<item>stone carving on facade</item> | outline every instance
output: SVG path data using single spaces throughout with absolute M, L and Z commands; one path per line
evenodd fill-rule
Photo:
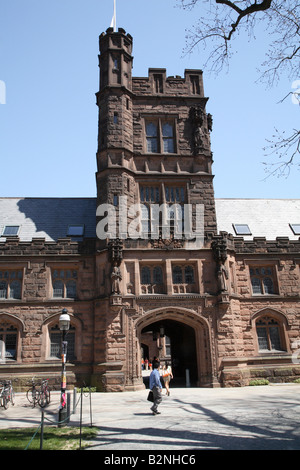
M 110 305 L 117 308 L 122 305 L 122 298 L 121 287 L 122 275 L 120 267 L 121 262 L 123 258 L 123 242 L 119 239 L 114 239 L 109 242 L 108 246 L 110 259 L 112 263 L 111 278 L 111 297 L 110 301 Z
M 119 266 L 123 258 L 123 245 L 122 240 L 118 239 L 112 239 L 108 244 L 110 258 L 113 263 L 117 263 L 118 267 Z
M 229 276 L 228 271 L 225 264 L 227 259 L 227 240 L 223 234 L 219 239 L 212 242 L 213 255 L 216 262 L 216 274 L 218 285 L 218 293 L 228 292 L 228 285 L 227 280 L 228 282 Z
M 111 274 L 111 279 L 112 289 L 111 293 L 114 294 L 120 295 L 121 294 L 121 290 L 120 283 L 122 279 L 122 276 L 120 268 L 115 261 Z
M 228 274 L 228 272 L 224 264 L 220 263 L 218 267 L 217 276 L 218 281 L 218 285 L 219 291 L 223 292 L 228 291 L 227 285 L 227 281 L 229 277 Z
M 190 108 L 190 117 L 192 122 L 193 130 L 193 140 L 194 150 L 195 154 L 199 153 L 200 151 L 204 149 L 204 145 L 205 135 L 206 134 L 205 130 L 203 126 L 204 122 L 204 113 L 203 109 L 199 106 L 195 107 Z
M 213 123 L 213 118 L 211 114 L 209 112 L 207 115 L 207 121 L 208 129 L 211 133 L 212 129 Z
M 150 240 L 151 245 L 153 248 L 168 249 L 172 250 L 173 249 L 178 248 L 182 248 L 184 245 L 184 240 L 180 239 L 176 239 L 172 237 L 168 239 L 164 239 L 160 238 L 155 240 Z

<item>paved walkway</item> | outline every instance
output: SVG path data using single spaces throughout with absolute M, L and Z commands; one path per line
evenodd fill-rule
M 300 450 L 300 384 L 285 384 L 253 387 L 209 389 L 199 388 L 173 388 L 169 397 L 164 395 L 162 403 L 159 407 L 161 415 L 153 416 L 150 411 L 151 404 L 146 400 L 148 391 L 117 393 L 93 393 L 90 400 L 88 395 L 83 395 L 82 424 L 86 426 L 92 425 L 99 427 L 98 437 L 89 445 L 89 450 L 122 451 L 138 450 L 159 451 L 174 451 L 210 449 L 229 450 Z M 0 409 L 0 428 L 38 426 L 41 418 L 41 411 L 39 407 L 32 409 L 26 399 L 25 394 L 16 394 L 16 405 L 6 410 Z M 45 425 L 56 423 L 58 418 L 59 392 L 52 394 L 51 404 L 45 410 Z M 80 417 L 80 402 L 75 413 L 71 414 L 70 425 L 79 425 Z M 71 395 L 71 406 L 74 399 Z

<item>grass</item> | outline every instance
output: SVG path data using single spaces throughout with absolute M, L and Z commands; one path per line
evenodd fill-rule
M 40 450 L 40 428 L 37 433 L 37 428 L 20 428 L 16 429 L 0 429 L 0 450 L 25 450 L 29 444 L 28 450 Z M 61 428 L 53 427 L 44 427 L 43 442 L 43 450 L 80 450 L 80 427 L 70 427 L 66 426 Z M 83 427 L 81 430 L 81 449 L 88 446 L 88 441 L 96 437 L 99 428 L 93 427 Z M 33 440 L 32 439 L 35 433 L 36 434 Z

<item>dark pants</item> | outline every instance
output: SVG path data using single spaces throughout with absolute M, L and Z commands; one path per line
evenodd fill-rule
M 159 404 L 160 404 L 162 400 L 161 389 L 158 387 L 153 387 L 152 391 L 153 391 L 154 402 L 152 407 L 151 408 L 152 411 L 156 412 Z

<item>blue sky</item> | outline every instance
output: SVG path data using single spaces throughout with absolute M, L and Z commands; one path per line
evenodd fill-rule
M 6 104 L 0 104 L 0 197 L 94 197 L 96 193 L 95 184 L 98 110 L 94 100 L 99 85 L 98 52 L 98 36 L 110 26 L 113 10 L 113 0 L 0 0 L 0 80 L 6 84 Z M 206 110 L 213 115 L 214 124 L 211 136 L 214 159 L 213 171 L 216 197 L 237 198 L 299 198 L 299 171 L 295 168 L 287 179 L 270 177 L 266 181 L 262 162 L 273 158 L 264 156 L 263 148 L 276 128 L 288 131 L 298 125 L 299 108 L 288 97 L 281 105 L 277 102 L 291 91 L 292 81 L 283 77 L 279 85 L 271 89 L 256 81 L 258 77 L 257 69 L 263 59 L 264 45 L 267 39 L 263 31 L 258 31 L 257 39 L 250 43 L 241 37 L 237 51 L 230 64 L 230 69 L 214 77 L 204 70 L 204 90 L 209 99 Z M 122 27 L 133 36 L 134 76 L 147 76 L 149 67 L 167 68 L 167 75 L 183 75 L 186 68 L 203 69 L 206 56 L 201 49 L 195 50 L 192 55 L 184 56 L 185 29 L 193 24 L 199 10 L 185 11 L 179 8 L 176 0 L 117 0 L 117 27 Z

